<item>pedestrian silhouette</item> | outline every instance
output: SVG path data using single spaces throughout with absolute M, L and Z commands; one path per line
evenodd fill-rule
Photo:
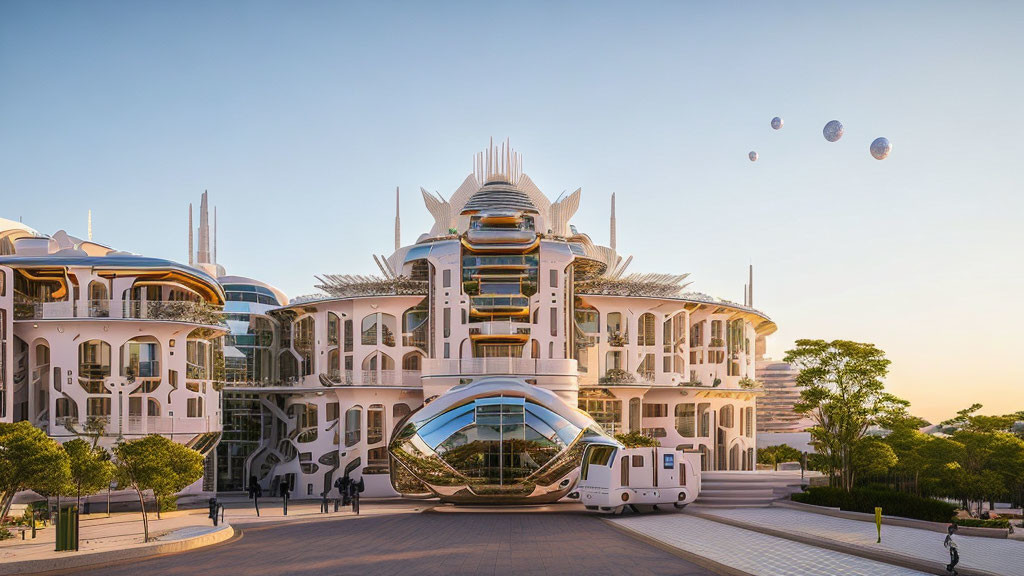
M 260 512 L 258 502 L 258 498 L 262 496 L 262 489 L 255 475 L 251 475 L 249 479 L 248 494 L 249 498 L 253 500 L 257 516 L 260 516 Z
M 956 576 L 958 573 L 955 567 L 959 562 L 959 555 L 957 545 L 953 538 L 958 529 L 957 524 L 951 524 L 948 528 L 948 532 L 944 542 L 944 547 L 949 550 L 950 558 L 950 562 L 945 569 L 950 573 Z

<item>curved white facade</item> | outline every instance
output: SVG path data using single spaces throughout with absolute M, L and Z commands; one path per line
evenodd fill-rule
M 580 190 L 550 201 L 522 170 L 521 158 L 508 147 L 492 148 L 475 158 L 474 170 L 449 198 L 421 193 L 435 224 L 412 245 L 402 245 L 396 216 L 395 252 L 374 258 L 381 276 L 325 275 L 318 277 L 321 296 L 292 299 L 262 281 L 227 275 L 212 255 L 204 194 L 197 257 L 187 266 L 122 254 L 59 234 L 50 239 L 22 226 L 0 234 L 4 359 L 0 418 L 6 421 L 29 419 L 59 439 L 75 436 L 87 415 L 105 416 L 104 442 L 154 431 L 187 443 L 201 441 L 205 433 L 224 432 L 203 487 L 229 491 L 245 489 L 251 477 L 273 492 L 286 480 L 296 496 L 320 496 L 343 473 L 364 479 L 368 496 L 426 493 L 423 484 L 396 467 L 389 445 L 397 426 L 416 410 L 461 385 L 496 375 L 541 390 L 583 410 L 608 433 L 639 431 L 659 439 L 662 445 L 700 454 L 704 470 L 753 470 L 755 444 L 755 366 L 775 323 L 754 308 L 687 291 L 687 274 L 628 274 L 629 259 L 616 253 L 613 205 L 611 246 L 599 246 L 570 223 L 583 196 Z M 514 452 L 518 439 L 478 437 L 480 455 L 458 453 L 485 463 L 496 445 L 503 470 L 533 466 L 538 457 Z M 474 467 L 445 461 L 442 446 L 435 464 L 460 477 L 461 486 L 492 485 L 493 478 L 472 479 Z M 103 342 L 107 348 L 81 349 L 82 342 Z M 555 494 L 565 493 L 559 476 Z

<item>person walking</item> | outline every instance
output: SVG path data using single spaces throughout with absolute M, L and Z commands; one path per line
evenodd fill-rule
M 949 550 L 950 558 L 950 562 L 946 568 L 947 572 L 955 576 L 959 575 L 955 567 L 959 562 L 959 554 L 957 545 L 953 538 L 958 529 L 957 524 L 951 524 L 948 528 L 948 532 L 944 542 L 944 547 Z
M 351 486 L 353 512 L 357 515 L 359 515 L 359 509 L 360 495 L 365 489 L 365 485 L 361 477 L 358 482 L 353 482 L 349 485 Z
M 250 498 L 254 503 L 256 513 L 259 518 L 260 512 L 258 504 L 258 498 L 262 496 L 262 489 L 255 475 L 251 475 L 249 479 L 248 493 Z
M 343 477 L 337 479 L 334 485 L 337 489 L 343 505 L 347 506 L 349 503 L 349 488 L 352 482 L 347 472 Z

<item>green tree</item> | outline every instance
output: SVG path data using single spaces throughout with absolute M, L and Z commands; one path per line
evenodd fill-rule
M 70 482 L 75 491 L 78 504 L 80 507 L 82 494 L 88 496 L 108 487 L 115 471 L 115 468 L 106 450 L 94 447 L 79 437 L 63 444 L 63 449 L 68 455 L 70 467 Z
M 656 439 L 646 435 L 639 431 L 615 434 L 615 439 L 621 443 L 627 448 L 642 447 L 661 447 L 660 442 Z
M 778 470 L 778 464 L 786 462 L 801 461 L 802 457 L 802 452 L 786 444 L 781 444 L 767 447 L 757 450 L 757 460 L 759 464 L 772 465 L 774 470 Z
M 801 400 L 793 406 L 796 412 L 810 416 L 816 424 L 809 429 L 815 449 L 825 458 L 831 482 L 849 491 L 853 486 L 852 450 L 857 441 L 864 437 L 870 426 L 905 413 L 909 403 L 885 392 L 882 379 L 887 373 L 890 361 L 885 358 L 884 352 L 873 345 L 848 341 L 798 340 L 794 349 L 787 352 L 785 361 L 798 367 L 797 384 L 802 387 Z
M 891 446 L 886 443 L 880 438 L 869 436 L 860 439 L 854 443 L 851 456 L 852 474 L 851 483 L 859 476 L 876 477 L 887 473 L 898 464 L 898 458 Z
M 145 542 L 149 540 L 148 515 L 145 506 L 144 492 L 151 489 L 159 502 L 159 498 L 175 494 L 202 477 L 203 469 L 203 458 L 198 452 L 156 434 L 117 444 L 114 449 L 114 453 L 119 483 L 136 491 L 142 511 Z
M 0 520 L 8 515 L 15 493 L 25 490 L 33 490 L 46 494 L 59 494 L 67 488 L 70 476 L 69 462 L 67 456 L 58 443 L 27 421 L 13 423 L 0 423 Z

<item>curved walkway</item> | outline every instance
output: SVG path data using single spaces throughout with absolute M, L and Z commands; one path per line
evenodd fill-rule
M 660 514 L 607 520 L 643 536 L 708 559 L 753 576 L 918 576 L 924 573 L 751 531 L 686 514 Z
M 781 508 L 749 508 L 745 509 L 701 509 L 701 514 L 733 520 L 754 526 L 766 526 L 778 531 L 849 544 L 868 551 L 874 549 L 931 563 L 940 568 L 948 561 L 948 553 L 943 546 L 944 534 L 916 528 L 882 525 L 882 543 L 877 543 L 877 530 L 874 523 L 835 517 L 806 511 Z M 1024 542 L 1014 540 L 956 535 L 956 539 L 961 557 L 960 569 L 974 569 L 1005 576 L 1024 576 Z

